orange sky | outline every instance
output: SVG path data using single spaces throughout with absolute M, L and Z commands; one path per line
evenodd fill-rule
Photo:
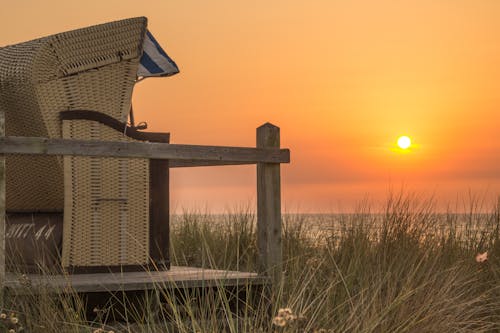
M 172 132 L 172 143 L 211 144 L 253 146 L 255 139 L 255 128 L 268 121 L 281 127 L 282 145 L 292 150 L 292 163 L 282 167 L 283 204 L 286 211 L 328 212 L 352 210 L 358 202 L 367 196 L 376 203 L 383 201 L 390 187 L 402 187 L 428 195 L 435 194 L 442 207 L 471 191 L 491 202 L 500 192 L 500 142 L 497 129 L 500 118 L 500 0 L 443 0 L 391 1 L 387 0 L 235 1 L 169 1 L 87 0 L 77 6 L 75 1 L 33 1 L 4 1 L 0 15 L 0 45 L 11 44 L 63 31 L 132 16 L 148 16 L 150 30 L 179 66 L 182 73 L 170 78 L 145 80 L 135 87 L 134 104 L 137 121 L 147 121 L 151 130 Z M 213 212 L 253 204 L 255 200 L 255 166 L 227 167 L 172 170 L 172 205 L 178 210 L 195 207 Z M 401 133 L 411 136 L 416 145 L 410 153 L 402 154 L 390 150 Z

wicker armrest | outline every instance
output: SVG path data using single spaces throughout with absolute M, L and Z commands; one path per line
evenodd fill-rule
M 98 122 L 114 129 L 133 139 L 141 141 L 146 141 L 164 143 L 170 143 L 170 133 L 148 132 L 142 132 L 106 114 L 97 111 L 81 110 L 72 110 L 70 111 L 64 111 L 60 112 L 60 116 L 61 120 L 90 120 Z

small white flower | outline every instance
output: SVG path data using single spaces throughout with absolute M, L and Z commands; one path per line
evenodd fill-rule
M 477 254 L 475 260 L 476 258 L 476 262 L 480 263 L 484 262 L 488 260 L 488 253 L 487 251 L 481 254 L 482 253 L 479 253 Z
M 287 322 L 286 321 L 283 317 L 279 316 L 278 316 L 274 318 L 272 322 L 273 324 L 274 325 L 279 327 L 283 327 L 285 326 Z

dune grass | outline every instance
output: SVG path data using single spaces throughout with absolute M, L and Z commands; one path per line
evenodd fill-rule
M 120 294 L 113 301 L 122 305 L 130 322 L 112 323 L 105 309 L 96 309 L 96 316 L 92 319 L 85 315 L 84 304 L 71 292 L 56 299 L 43 293 L 7 299 L 5 313 L 7 322 L 12 311 L 28 332 L 92 332 L 101 327 L 105 331 L 144 332 L 500 332 L 500 207 L 494 207 L 486 214 L 479 212 L 473 204 L 467 215 L 434 214 L 432 204 L 411 196 L 396 196 L 388 199 L 384 212 L 377 215 L 364 208 L 356 214 L 337 216 L 321 216 L 323 228 L 312 228 L 320 217 L 308 215 L 283 215 L 283 245 L 284 271 L 281 283 L 268 293 L 252 289 L 247 292 L 249 299 L 234 303 L 231 299 L 232 295 L 221 287 L 205 292 L 195 291 L 188 295 L 158 287 L 138 304 L 127 300 Z M 216 217 L 208 214 L 185 213 L 173 219 L 171 234 L 171 252 L 173 264 L 245 271 L 254 271 L 256 266 L 255 216 L 250 210 Z M 475 260 L 476 254 L 487 252 L 488 260 L 481 262 Z

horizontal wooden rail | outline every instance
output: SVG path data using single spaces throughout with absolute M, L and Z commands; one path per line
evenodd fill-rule
M 44 138 L 34 137 L 11 137 L 0 138 L 0 154 L 56 155 L 64 155 L 133 158 L 168 159 L 175 165 L 175 160 L 186 160 L 191 161 L 175 166 L 195 166 L 193 161 L 205 161 L 205 164 L 201 163 L 198 165 L 223 165 L 225 161 L 234 164 L 275 163 L 290 163 L 290 153 L 288 149 L 214 146 L 133 142 L 119 142 Z
M 169 168 L 192 167 L 215 166 L 219 166 L 240 165 L 245 165 L 256 164 L 253 162 L 229 161 L 207 160 L 169 160 Z

